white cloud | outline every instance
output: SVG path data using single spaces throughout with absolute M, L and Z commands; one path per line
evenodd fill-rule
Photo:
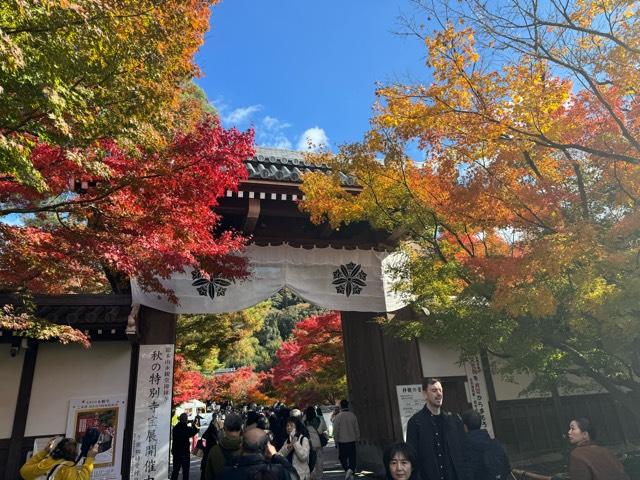
M 262 120 L 260 124 L 256 127 L 256 143 L 261 146 L 284 149 L 291 149 L 293 146 L 292 142 L 288 139 L 284 132 L 287 128 L 291 127 L 291 124 L 279 120 L 279 119 L 267 115 Z
M 270 115 L 266 115 L 259 120 L 253 120 L 255 132 L 255 141 L 257 145 L 274 148 L 285 149 L 294 149 L 294 143 L 285 132 L 293 125 Z M 228 127 L 235 126 L 241 128 L 247 127 L 256 113 L 264 109 L 263 105 L 258 104 L 232 109 L 232 106 L 227 103 L 223 97 L 218 97 L 212 102 L 222 119 L 225 126 Z
M 329 146 L 329 139 L 325 132 L 322 128 L 316 126 L 308 129 L 300 136 L 297 148 L 301 151 L 316 151 Z
M 284 122 L 282 122 L 278 119 L 274 117 L 268 115 L 263 118 L 262 123 L 265 129 L 272 131 L 279 131 L 290 127 L 291 124 Z
M 292 150 L 293 146 L 290 140 L 286 136 L 282 135 L 277 135 L 279 136 L 274 137 L 270 140 L 263 142 L 261 142 L 261 146 L 274 148 Z
M 246 121 L 255 113 L 261 110 L 263 106 L 259 105 L 252 105 L 245 107 L 236 108 L 231 112 L 223 117 L 223 120 L 227 123 L 235 125 L 242 123 Z

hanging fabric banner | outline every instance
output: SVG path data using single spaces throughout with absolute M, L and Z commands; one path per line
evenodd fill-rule
M 167 344 L 163 345 L 140 345 L 138 365 L 136 396 L 133 426 L 133 441 L 131 459 L 130 480 L 168 479 L 169 472 L 169 453 L 171 425 L 170 423 L 173 376 L 174 345 Z
M 223 313 L 243 310 L 267 299 L 284 287 L 311 303 L 330 310 L 372 312 L 390 312 L 402 308 L 406 303 L 393 289 L 392 268 L 401 259 L 398 255 L 370 250 L 349 250 L 329 248 L 303 249 L 284 244 L 277 246 L 248 246 L 244 253 L 249 261 L 250 276 L 244 280 L 233 280 L 218 276 L 213 272 L 201 272 L 186 268 L 185 273 L 175 273 L 171 278 L 161 281 L 164 286 L 174 291 L 178 299 L 178 304 L 170 303 L 167 298 L 156 293 L 143 291 L 136 282 L 132 279 L 132 292 L 133 302 L 168 312 L 189 314 L 204 313 Z
M 482 422 L 482 427 L 488 431 L 492 438 L 494 437 L 493 425 L 489 405 L 489 400 L 487 388 L 481 361 L 479 356 L 476 355 L 464 363 L 468 381 L 469 391 L 471 398 L 472 408 L 478 412 L 481 416 Z

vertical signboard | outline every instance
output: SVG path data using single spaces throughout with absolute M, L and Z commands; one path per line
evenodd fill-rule
M 98 446 L 98 452 L 95 458 L 92 478 L 104 480 L 120 479 L 122 452 L 122 440 L 124 428 L 126 397 L 122 395 L 107 395 L 100 397 L 96 397 L 76 399 L 71 399 L 67 421 L 66 436 L 75 439 L 80 444 L 88 430 L 93 429 L 97 430 L 99 434 L 97 442 Z
M 174 345 L 140 345 L 137 380 L 130 476 L 131 480 L 142 480 L 167 479 L 169 467 L 169 453 L 173 363 Z
M 494 434 L 492 422 L 489 406 L 489 399 L 484 374 L 479 356 L 477 355 L 465 362 L 465 368 L 467 376 L 472 406 L 474 410 L 478 411 L 482 418 L 482 428 L 486 429 L 493 438 Z
M 401 423 L 402 425 L 403 437 L 406 441 L 407 427 L 408 420 L 416 413 L 424 407 L 425 401 L 422 392 L 422 386 L 418 384 L 413 385 L 398 385 L 396 386 Z

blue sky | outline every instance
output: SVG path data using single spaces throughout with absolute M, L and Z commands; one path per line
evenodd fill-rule
M 225 126 L 256 127 L 256 144 L 297 149 L 306 147 L 305 132 L 317 143 L 324 141 L 332 149 L 341 144 L 360 140 L 367 129 L 374 97 L 375 83 L 427 78 L 427 71 L 424 66 L 425 48 L 417 38 L 397 35 L 392 32 L 401 30 L 398 15 L 413 12 L 408 0 L 351 0 L 315 2 L 304 0 L 225 0 L 213 9 L 211 28 L 196 59 L 204 76 L 197 81 L 221 115 Z

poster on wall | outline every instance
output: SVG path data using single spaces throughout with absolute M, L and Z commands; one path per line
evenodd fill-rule
M 413 385 L 396 385 L 398 402 L 404 440 L 406 441 L 407 427 L 408 420 L 416 413 L 424 407 L 425 402 L 422 391 L 422 386 L 418 384 Z
M 480 413 L 482 420 L 482 428 L 486 429 L 493 439 L 494 434 L 488 399 L 488 394 L 484 374 L 479 356 L 477 355 L 465 362 L 465 369 L 468 381 L 470 397 L 472 408 Z
M 95 458 L 94 467 L 92 478 L 103 480 L 121 479 L 122 439 L 124 429 L 126 396 L 122 395 L 105 395 L 107 396 L 77 399 L 71 399 L 67 421 L 66 436 L 74 438 L 80 444 L 87 431 L 93 428 L 99 431 L 98 443 L 98 452 Z
M 136 393 L 136 401 L 134 413 L 133 448 L 131 459 L 130 480 L 164 479 L 168 478 L 171 407 L 173 374 L 174 345 L 140 345 Z

